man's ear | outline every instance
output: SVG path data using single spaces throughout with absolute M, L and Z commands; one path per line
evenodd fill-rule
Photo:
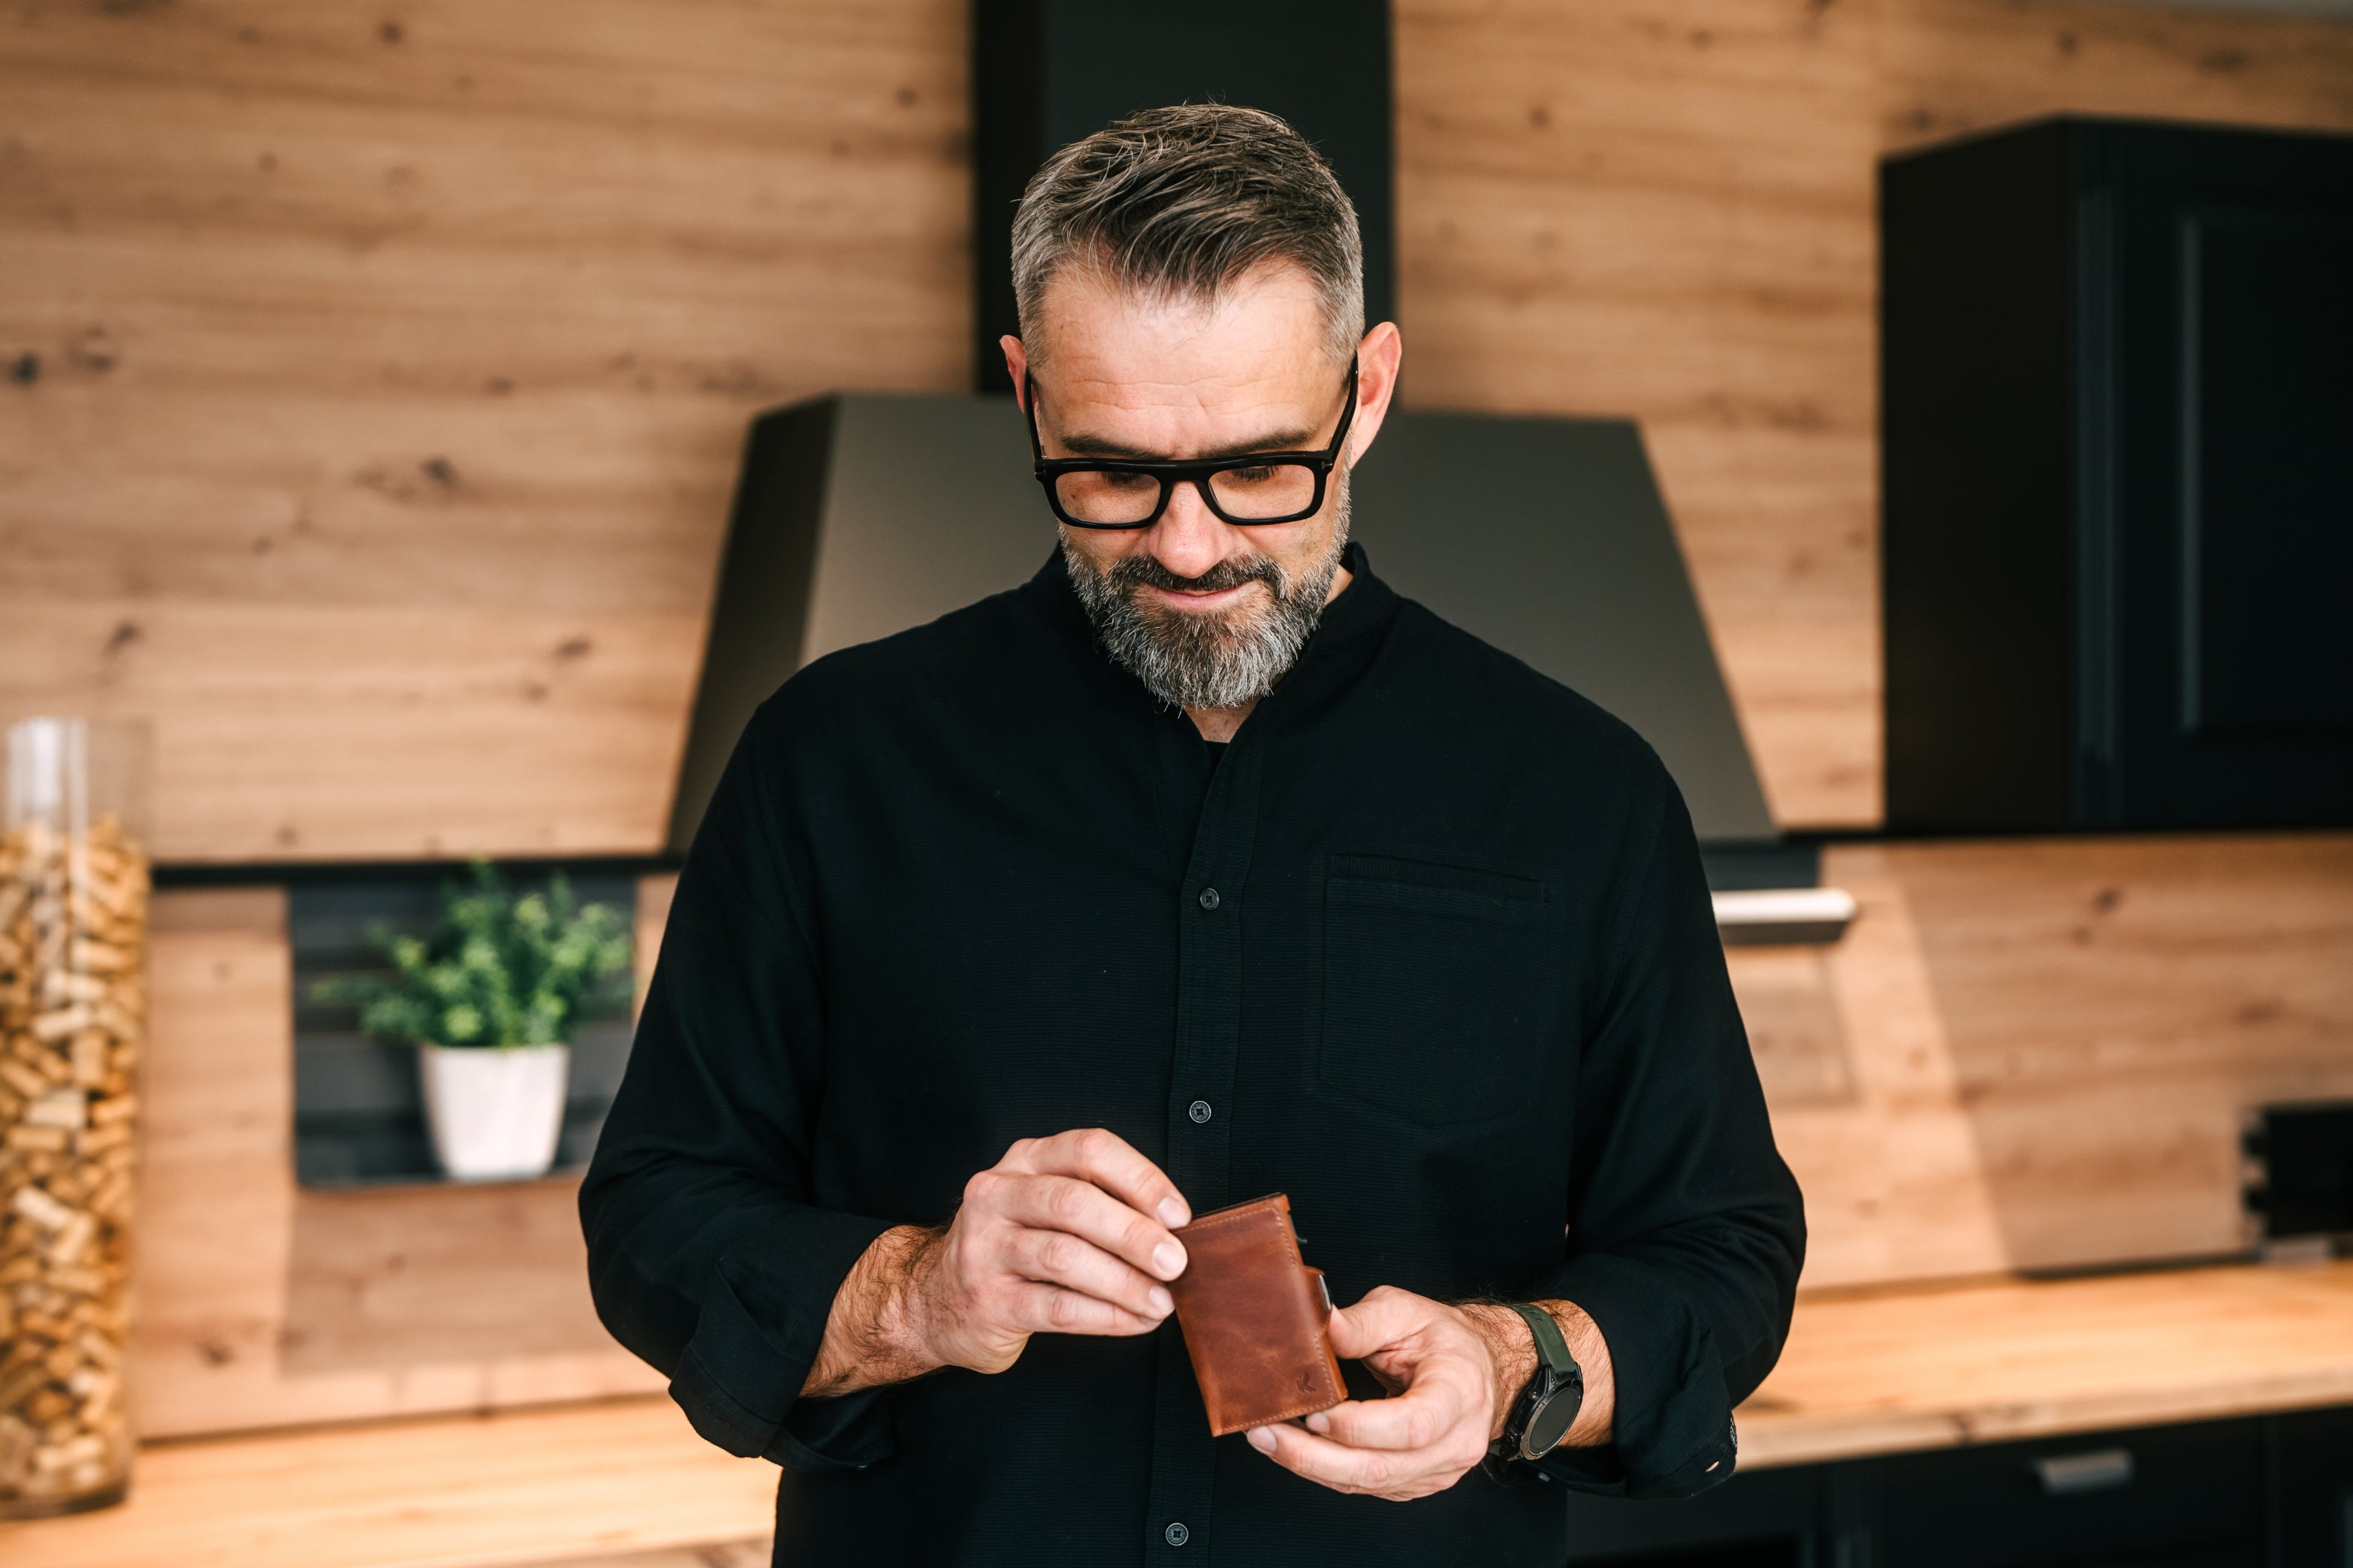
M 1358 344 L 1358 412 L 1350 432 L 1351 462 L 1360 461 L 1379 432 L 1395 395 L 1402 356 L 1401 334 L 1394 322 L 1382 322 L 1369 331 Z
M 1024 346 L 1016 335 L 1002 336 L 999 343 L 1018 405 L 1024 412 L 1028 412 L 1027 392 L 1028 384 L 1027 378 L 1028 362 Z

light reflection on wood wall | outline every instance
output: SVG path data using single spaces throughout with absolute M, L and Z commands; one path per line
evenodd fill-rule
M 1784 825 L 1869 824 L 1880 816 L 1874 168 L 1883 153 L 2059 110 L 2353 129 L 2353 26 L 2142 5 L 1978 0 L 1397 0 L 1401 297 L 1409 353 L 1403 395 L 1418 405 L 1634 416 L 1641 421 L 1772 805 Z
M 0 40 L 0 715 L 39 709 L 153 714 L 160 723 L 159 853 L 170 860 L 648 849 L 659 841 L 743 424 L 754 409 L 838 386 L 957 391 L 967 384 L 965 16 L 953 0 L 318 4 L 20 7 Z M 1641 418 L 1778 815 L 1788 824 L 1868 823 L 1878 816 L 1873 168 L 1883 151 L 2057 109 L 2353 127 L 2353 26 L 2183 10 L 1999 0 L 1398 0 L 1400 277 L 1413 402 Z
M 0 32 L 0 714 L 43 709 L 152 714 L 158 723 L 157 853 L 173 861 L 647 850 L 660 842 L 739 447 L 753 411 L 836 387 L 957 390 L 968 374 L 964 7 L 953 0 L 790 0 L 786 4 L 504 0 L 500 4 L 221 1 L 217 4 L 14 6 Z
M 18 7 L 0 37 L 0 712 L 46 709 L 153 714 L 160 723 L 158 852 L 177 860 L 644 849 L 659 842 L 743 422 L 754 409 L 835 386 L 955 390 L 966 384 L 964 8 L 946 0 L 519 0 L 497 5 L 221 0 L 216 5 Z M 2174 10 L 2011 0 L 1398 0 L 1400 237 L 1409 398 L 1421 404 L 1641 417 L 1777 810 L 1787 823 L 1867 823 L 1878 814 L 1872 167 L 1884 150 L 2057 109 L 2353 127 L 2353 27 Z M 1810 1191 L 1816 1285 L 2215 1248 L 2234 1238 L 2228 1131 L 2247 1098 L 2348 1092 L 2348 841 L 2327 837 L 1839 849 L 1829 865 L 1866 906 L 1849 943 L 1824 954 L 1740 953 L 1734 965 L 1784 1142 Z M 593 1335 L 562 1183 L 480 1194 L 386 1194 L 365 1224 L 306 1224 L 290 1177 L 290 1043 L 281 910 L 267 893 L 161 898 L 140 1377 L 149 1429 L 166 1433 L 648 1388 L 659 1381 Z M 499 1306 L 445 1343 L 369 1328 L 429 1286 Z

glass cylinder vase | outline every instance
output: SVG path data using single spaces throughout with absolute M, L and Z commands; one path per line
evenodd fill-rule
M 0 1519 L 70 1511 L 119 1501 L 127 1492 L 133 1452 L 122 1371 L 131 1317 L 130 1241 L 134 1206 L 140 1072 L 145 1036 L 148 892 L 143 729 L 76 719 L 34 718 L 9 727 L 0 767 Z

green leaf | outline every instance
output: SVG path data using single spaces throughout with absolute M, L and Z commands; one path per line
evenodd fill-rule
M 358 1005 L 360 1027 L 371 1036 L 395 1040 L 489 1047 L 563 1042 L 578 1023 L 628 1008 L 633 955 L 628 923 L 617 911 L 599 904 L 576 905 L 568 879 L 557 872 L 543 889 L 513 890 L 488 860 L 477 860 L 469 867 L 469 880 L 443 885 L 441 925 L 428 941 L 375 927 L 370 940 L 392 974 L 329 976 L 311 986 L 313 1000 Z

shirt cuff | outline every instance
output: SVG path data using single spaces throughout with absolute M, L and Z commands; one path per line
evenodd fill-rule
M 881 1389 L 831 1400 L 800 1400 L 799 1393 L 816 1359 L 834 1297 L 858 1258 L 890 1223 L 797 1205 L 779 1213 L 722 1257 L 713 1270 L 691 1335 L 682 1352 L 669 1391 L 699 1435 L 730 1453 L 805 1470 L 863 1468 L 889 1456 L 891 1442 Z
M 1539 1297 L 1572 1301 L 1593 1318 L 1608 1347 L 1615 1387 L 1613 1444 L 1594 1449 L 1559 1449 L 1539 1463 L 1554 1479 L 1575 1489 L 1637 1499 L 1689 1497 L 1730 1478 L 1736 1464 L 1736 1438 L 1728 1393 L 1711 1334 L 1672 1277 L 1640 1261 L 1602 1252 L 1574 1258 L 1547 1280 Z

